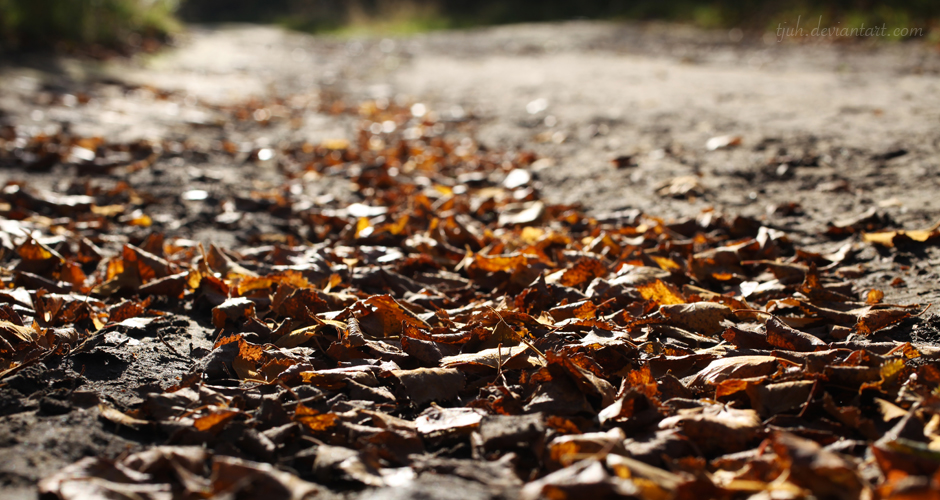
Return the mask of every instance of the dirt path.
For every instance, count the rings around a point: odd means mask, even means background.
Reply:
[[[207,141],[223,136],[254,146],[300,140],[315,141],[352,135],[353,119],[306,112],[301,123],[257,130],[234,130],[194,100],[219,104],[241,102],[250,97],[314,95],[323,90],[352,98],[389,98],[427,103],[428,108],[452,120],[475,114],[475,135],[487,146],[529,149],[548,159],[535,174],[549,200],[581,204],[596,212],[635,208],[667,218],[696,215],[706,208],[764,218],[769,223],[800,230],[823,249],[842,244],[817,238],[829,223],[875,210],[908,230],[931,225],[938,217],[940,125],[940,57],[931,47],[913,44],[852,45],[828,44],[804,45],[757,41],[732,43],[724,32],[705,32],[669,25],[631,25],[573,22],[561,24],[512,26],[390,39],[343,39],[305,36],[268,27],[193,28],[172,51],[133,63],[113,62],[102,68],[68,61],[29,70],[14,65],[4,70],[0,104],[11,122],[45,125],[69,121],[73,132],[122,140],[176,136]],[[35,96],[44,87],[54,95],[83,82],[100,82],[102,78],[179,91],[190,99],[168,102],[106,88],[85,107],[37,106]],[[675,198],[658,196],[657,189],[673,178],[692,175],[697,177],[696,196]],[[708,151],[707,139],[724,134],[742,138],[740,148]],[[898,298],[940,297],[928,287],[894,290]],[[924,264],[924,280],[937,278],[933,265]],[[614,168],[611,159],[629,155],[625,168]]]
[[[529,150],[541,157],[531,171],[548,201],[583,204],[597,218],[630,208],[667,219],[697,217],[710,207],[728,215],[748,215],[796,236],[804,248],[832,252],[849,242],[866,274],[858,286],[883,288],[889,300],[924,303],[940,301],[940,253],[933,247],[899,251],[879,250],[853,236],[828,237],[828,226],[872,211],[882,227],[927,228],[940,217],[940,54],[926,46],[907,44],[871,46],[732,43],[725,33],[707,33],[674,26],[645,26],[576,22],[554,25],[525,25],[389,39],[344,39],[312,37],[264,27],[193,28],[173,49],[148,59],[101,64],[29,58],[0,65],[0,119],[29,135],[68,128],[72,133],[122,142],[143,139],[184,143],[195,156],[181,155],[147,169],[93,180],[106,188],[126,179],[158,198],[177,199],[181,190],[205,190],[211,202],[251,189],[270,188],[280,179],[276,163],[245,160],[260,149],[298,141],[355,138],[355,116],[309,112],[261,125],[228,122],[229,106],[282,97],[289,106],[341,98],[352,104],[364,98],[416,103],[490,147]],[[65,428],[90,428],[92,445],[22,415],[11,417],[0,434],[3,498],[32,498],[34,481],[90,452],[114,455],[137,438],[107,434],[93,417],[70,416]],[[157,227],[204,241],[235,247],[235,234],[210,223],[219,207],[196,201],[160,207],[153,215]],[[75,180],[65,166],[41,173],[0,169],[0,183],[17,180],[65,193]],[[348,182],[323,178],[302,181],[297,188],[312,196],[357,199]],[[154,328],[182,333],[175,349],[211,348],[204,325],[168,323]],[[287,230],[275,218],[247,213],[239,226],[253,235]],[[122,379],[93,386],[121,402],[121,384],[149,384],[145,366]],[[211,153],[219,141],[229,141],[240,153],[238,161]],[[661,187],[680,176],[690,192],[663,196]],[[733,147],[710,150],[706,145],[711,137],[736,137]],[[144,347],[155,352],[163,348],[155,342]],[[181,363],[170,376],[187,370]]]
[[[433,34],[418,41],[410,61],[391,75],[392,89],[443,103],[458,103],[490,119],[477,133],[485,143],[530,148],[556,162],[539,173],[548,196],[567,203],[578,202],[599,211],[634,208],[666,217],[694,215],[704,208],[763,217],[771,223],[800,228],[810,235],[820,234],[829,224],[873,209],[909,229],[929,226],[940,217],[937,200],[940,136],[940,83],[937,51],[925,47],[899,44],[880,47],[728,42],[721,33],[701,33],[668,26],[637,27],[589,23],[519,26],[456,34]],[[655,194],[658,186],[680,175],[698,175],[702,192],[694,201],[678,201]],[[934,253],[918,272],[928,282],[895,292],[899,298],[913,300],[920,294],[934,300],[937,257]],[[708,151],[708,138],[725,135],[742,137],[740,148]],[[797,202],[805,213],[794,220],[774,214],[775,207]],[[613,169],[610,159],[629,154],[635,167]],[[532,115],[526,109],[543,98],[544,110]]]

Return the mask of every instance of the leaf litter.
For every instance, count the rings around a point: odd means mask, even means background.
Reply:
[[[859,290],[839,272],[854,266],[849,246],[825,256],[797,249],[785,233],[753,221],[707,211],[700,219],[670,223],[644,213],[613,220],[592,219],[576,206],[553,205],[540,198],[531,153],[488,150],[453,128],[449,135],[436,132],[438,124],[394,104],[348,106],[337,100],[324,106],[331,113],[355,113],[361,121],[357,139],[281,145],[249,153],[245,162],[277,159],[284,186],[247,192],[221,204],[213,220],[222,230],[236,225],[244,214],[265,213],[281,221],[284,231],[247,235],[238,248],[198,244],[153,221],[158,198],[123,181],[107,189],[86,181],[59,195],[10,181],[0,194],[3,289],[0,293],[0,386],[7,416],[37,410],[41,415],[86,414],[136,446],[134,452],[86,457],[40,480],[38,490],[47,498],[311,498],[338,495],[450,498],[457,487],[467,498],[932,498],[940,484],[940,347],[903,333],[923,325],[929,304],[884,304],[882,290]],[[118,144],[66,135],[22,137],[0,143],[0,161],[6,166],[39,171],[64,163],[91,177],[150,168],[176,146],[150,143]],[[937,231],[876,231],[859,224],[837,226],[881,247],[933,243]],[[298,181],[341,178],[357,187],[357,201],[308,199]],[[134,397],[121,395],[126,373],[159,350],[163,353]],[[662,186],[661,195],[680,197],[700,195],[703,188],[693,177]],[[202,344],[185,350],[170,334],[200,323]],[[279,103],[253,102],[223,111],[238,120]],[[209,199],[209,192],[189,190],[179,203]],[[709,149],[735,146],[740,139],[715,138]],[[232,156],[238,148],[220,142],[218,151]]]

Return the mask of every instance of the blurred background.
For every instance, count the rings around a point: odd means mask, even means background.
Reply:
[[[373,33],[385,35],[509,23],[582,19],[631,20],[661,20],[688,23],[704,28],[740,28],[745,34],[762,33],[774,30],[781,19],[795,19],[797,15],[816,21],[822,15],[822,25],[850,27],[881,25],[921,28],[935,36],[940,19],[940,3],[936,0],[901,0],[883,3],[866,0],[779,0],[775,1],[731,0],[681,0],[672,2],[656,0],[228,0],[0,0],[0,47],[17,50],[41,47],[69,48],[99,45],[129,52],[151,49],[187,23],[274,23],[302,31],[344,34]]]

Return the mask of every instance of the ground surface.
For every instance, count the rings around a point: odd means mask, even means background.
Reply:
[[[26,135],[57,134],[64,123],[72,134],[126,144],[141,140],[181,145],[180,154],[144,169],[75,176],[74,164],[58,164],[46,173],[14,168],[0,170],[0,179],[65,193],[85,178],[106,191],[124,181],[155,199],[148,210],[155,227],[170,234],[231,248],[264,240],[265,235],[295,231],[280,219],[263,212],[219,220],[221,201],[280,185],[282,172],[277,159],[257,158],[286,144],[356,138],[356,114],[325,112],[338,102],[352,105],[370,99],[408,105],[421,102],[450,133],[469,135],[493,150],[532,151],[541,159],[529,168],[544,201],[580,205],[597,219],[632,208],[670,221],[697,216],[708,206],[725,215],[745,215],[787,232],[800,246],[826,255],[850,243],[864,275],[856,285],[883,289],[889,302],[928,304],[940,300],[940,252],[931,246],[902,250],[880,250],[839,229],[875,219],[874,228],[924,229],[940,218],[940,56],[934,48],[916,44],[790,44],[729,41],[725,33],[702,32],[674,26],[647,26],[576,22],[556,25],[524,25],[391,39],[343,39],[311,37],[264,27],[193,28],[172,48],[152,58],[99,64],[18,55],[0,66],[0,119]],[[52,416],[42,411],[45,399],[26,399],[0,419],[0,471],[4,498],[31,498],[35,481],[88,454],[111,455],[148,444],[139,434],[108,432],[101,420],[81,411]],[[138,349],[141,362],[132,362],[104,346],[87,355],[94,364],[106,358],[130,367],[117,377],[85,372],[82,391],[94,392],[121,409],[143,401],[124,389],[158,386],[189,371],[190,361],[171,352],[152,333],[160,330],[180,352],[212,348],[209,319],[177,317],[152,322]],[[300,176],[293,185],[311,200],[361,201],[355,185],[343,178]],[[34,386],[77,376],[79,360],[74,365],[16,374],[21,394],[35,393]],[[666,182],[685,175],[692,190],[667,197],[658,191]],[[705,144],[716,135],[740,138],[731,147],[709,150]],[[205,191],[208,197],[179,202],[182,191]],[[154,377],[152,366],[165,370]]]
[[[298,126],[239,130],[216,122],[222,118],[191,101],[165,102],[125,93],[106,82],[121,82],[177,91],[215,104],[240,103],[251,97],[313,95],[325,90],[353,101],[364,98],[386,98],[425,103],[445,118],[476,116],[474,135],[486,146],[533,150],[551,161],[536,172],[549,201],[582,203],[590,212],[637,208],[664,218],[694,215],[706,207],[766,218],[780,225],[796,224],[809,235],[819,234],[828,225],[875,209],[909,230],[929,226],[936,221],[940,103],[940,56],[933,47],[911,44],[794,44],[759,41],[730,42],[724,32],[705,32],[669,25],[642,26],[578,22],[548,25],[527,25],[422,35],[403,39],[339,39],[310,37],[266,27],[193,28],[175,48],[150,59],[95,65],[73,62],[46,63],[26,56],[6,67],[0,105],[12,122],[45,125],[68,122],[76,134],[120,140],[175,137],[207,142],[222,136],[247,147],[290,141],[350,137],[353,119],[307,113]],[[699,175],[703,195],[679,202],[655,194],[660,183],[682,175]],[[34,98],[42,88],[56,95],[76,88],[95,89],[101,94],[86,107],[45,106]],[[739,148],[707,151],[707,139],[722,135],[741,136]],[[785,203],[798,203],[805,215],[793,221],[768,213]],[[220,173],[222,185],[237,184],[244,178],[229,168]],[[896,297],[911,299],[931,288],[895,290]],[[619,156],[632,156],[631,166],[617,170],[610,161]],[[16,66],[23,63],[37,68],[36,72]]]

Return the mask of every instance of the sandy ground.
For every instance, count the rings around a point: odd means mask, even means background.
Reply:
[[[252,96],[287,95],[329,89],[357,97],[385,97],[426,102],[441,113],[472,114],[485,118],[475,134],[487,145],[533,149],[557,162],[540,173],[559,201],[579,201],[594,209],[651,206],[652,187],[673,175],[700,174],[707,194],[691,206],[668,202],[665,215],[695,213],[706,204],[759,214],[782,196],[801,202],[810,213],[816,208],[801,188],[827,180],[852,179],[850,189],[825,197],[847,213],[898,197],[905,205],[894,211],[912,224],[931,221],[936,202],[911,190],[929,193],[936,184],[934,161],[940,115],[940,58],[934,49],[915,44],[854,45],[729,42],[724,34],[666,25],[644,26],[575,22],[555,25],[523,25],[390,39],[343,39],[310,37],[266,27],[195,28],[179,40],[179,47],[154,57],[99,66],[60,61],[58,70],[80,82],[105,77],[175,90],[216,103],[237,102]],[[123,96],[75,109],[45,109],[41,123],[69,121],[77,133],[125,140],[158,137],[210,118],[198,110],[160,102],[149,105]],[[33,111],[21,99],[54,76],[13,67],[4,71],[10,84],[0,95],[0,108],[11,114],[11,121],[28,122]],[[795,172],[805,182],[780,184],[771,179],[744,182],[777,157],[802,154],[821,156],[820,168]],[[302,127],[289,133],[287,139],[311,141],[348,134],[346,124],[312,115]],[[742,136],[742,147],[727,151],[706,151],[706,140],[724,134]],[[608,161],[619,155],[634,155],[637,168],[613,169]],[[908,153],[886,163],[873,157],[901,149]]]
[[[536,173],[549,199],[566,203],[579,202],[595,212],[635,208],[667,218],[696,215],[706,208],[760,217],[789,228],[797,225],[813,239],[833,222],[875,209],[908,230],[931,225],[938,217],[937,153],[940,142],[940,53],[921,43],[841,44],[822,39],[800,44],[761,39],[732,42],[726,32],[705,32],[681,26],[572,22],[560,24],[517,25],[457,32],[439,32],[403,38],[348,39],[308,36],[256,25],[192,29],[178,41],[178,46],[157,56],[99,65],[69,61],[19,60],[4,68],[0,102],[8,121],[40,127],[67,121],[75,133],[119,139],[216,136],[217,118],[194,102],[231,103],[254,97],[333,93],[350,99],[383,98],[422,103],[443,116],[458,119],[472,115],[475,136],[487,146],[529,149],[548,159]],[[105,90],[85,107],[36,106],[35,93],[103,82],[132,82],[193,96],[181,103],[142,99],[137,95]],[[251,144],[349,137],[353,120],[308,112],[298,127],[229,133]],[[697,175],[699,196],[677,200],[655,194],[662,183],[684,175]],[[740,148],[708,151],[707,139],[724,134],[742,138]],[[774,215],[775,206],[797,202],[804,214],[792,220]],[[626,168],[613,168],[612,158],[631,156]],[[909,300],[924,290],[897,294]]]
[[[851,241],[869,273],[860,285],[884,287],[890,300],[925,303],[940,300],[940,252],[929,247],[915,253],[878,251],[853,239],[832,239],[824,234],[831,224],[874,210],[890,226],[914,229],[929,226],[940,217],[940,54],[933,48],[917,43],[860,44],[731,42],[726,32],[704,32],[677,26],[573,22],[561,24],[521,25],[389,39],[345,39],[300,35],[269,27],[192,28],[172,48],[158,55],[103,64],[18,55],[0,65],[0,119],[26,130],[55,132],[64,122],[76,134],[120,141],[173,138],[206,143],[224,136],[247,149],[288,141],[316,141],[353,135],[354,117],[306,112],[299,123],[247,130],[224,122],[206,103],[225,105],[256,98],[340,95],[352,103],[365,98],[424,104],[433,113],[457,123],[473,115],[468,130],[486,146],[533,151],[542,158],[532,170],[548,200],[582,204],[599,218],[614,210],[635,209],[670,220],[695,216],[712,207],[722,213],[749,215],[799,236],[809,248],[832,251]],[[161,167],[189,186],[236,190],[247,181],[263,182],[271,172],[211,161],[195,165],[173,164]],[[4,498],[32,497],[29,479],[72,461],[81,449],[40,459],[39,470],[22,475],[6,469]],[[62,176],[0,170],[0,182],[21,179],[60,188]],[[684,175],[697,185],[690,194],[674,197],[657,193],[662,184]],[[708,139],[727,135],[740,138],[739,146],[709,151]],[[207,227],[193,232],[193,237],[227,243],[225,233]],[[347,187],[323,182],[306,189],[341,196]],[[161,100],[137,86],[177,92],[186,98]],[[94,98],[79,106],[61,96],[84,93]],[[134,180],[159,188],[160,180],[140,172]],[[903,287],[887,287],[897,276],[906,280]],[[36,440],[48,430],[30,426]]]

